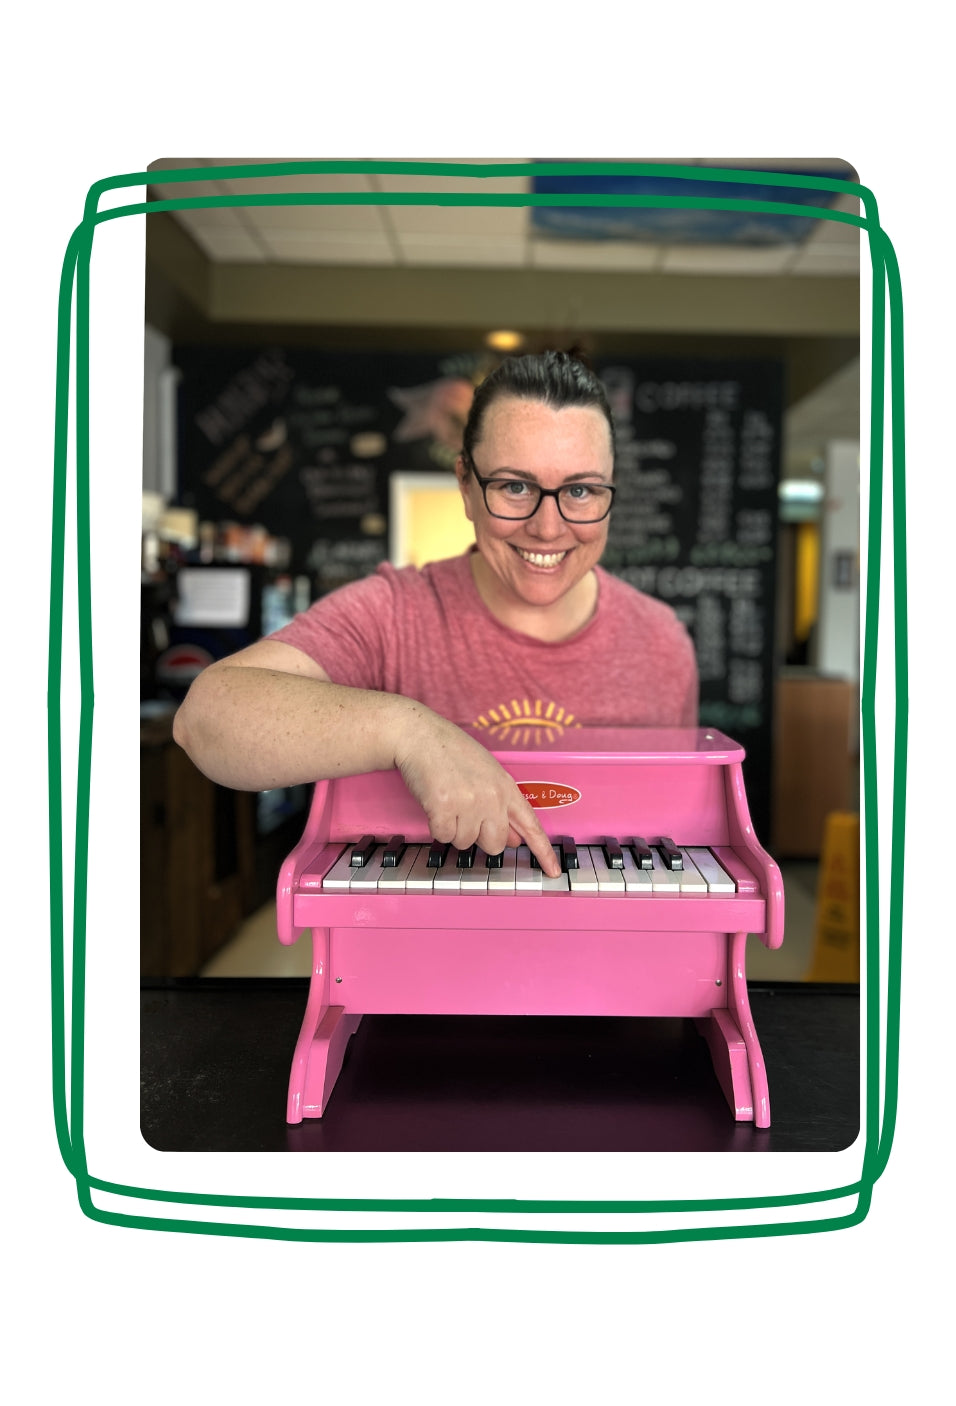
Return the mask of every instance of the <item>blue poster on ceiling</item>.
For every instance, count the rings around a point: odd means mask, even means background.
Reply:
[[[679,197],[701,202],[688,208],[643,206],[565,205],[531,207],[530,221],[533,234],[552,238],[586,240],[620,240],[651,243],[727,245],[742,247],[766,247],[801,243],[814,231],[817,221],[797,213],[717,210],[705,208],[713,198],[773,202],[782,206],[800,205],[824,209],[832,206],[836,198],[832,191],[812,186],[785,186],[773,183],[773,173],[856,181],[856,172],[846,162],[834,161],[814,165],[777,163],[765,167],[747,163],[747,173],[765,172],[767,182],[722,182],[715,167],[713,179],[695,179],[649,174],[539,175],[532,178],[533,194]]]

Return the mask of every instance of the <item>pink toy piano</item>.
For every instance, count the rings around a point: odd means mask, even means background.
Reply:
[[[494,746],[493,752],[530,800],[563,863],[559,879],[546,878],[524,845],[495,856],[433,844],[422,812],[396,772],[381,772],[316,783],[304,836],[283,865],[277,888],[278,937],[286,945],[312,930],[313,966],[307,1006],[292,1065],[286,1121],[323,1116],[348,1044],[364,1014],[551,1015],[693,1017],[707,1041],[717,1077],[736,1119],[767,1128],[770,1118],[767,1076],[748,1000],[744,956],[749,932],[775,950],[783,940],[784,900],[779,868],[754,837],[742,779],[743,747],[711,729],[580,729],[554,743]]]

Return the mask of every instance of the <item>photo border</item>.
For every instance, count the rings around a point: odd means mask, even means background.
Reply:
[[[898,259],[880,223],[873,193],[861,184],[833,178],[639,162],[463,163],[335,160],[264,163],[130,173],[96,181],[89,189],[82,220],[69,239],[62,267],[58,308],[48,680],[48,717],[52,1074],[54,1124],[63,1163],[75,1180],[80,1208],[93,1221],[129,1228],[282,1240],[375,1242],[464,1240],[552,1243],[655,1243],[813,1233],[847,1228],[863,1222],[890,1155],[897,1113],[908,703],[902,301]],[[106,221],[183,208],[286,204],[419,205],[622,205],[796,214],[853,225],[868,233],[872,273],[869,517],[861,703],[866,865],[866,1139],[860,1179],[843,1187],[781,1196],[643,1201],[583,1201],[468,1199],[375,1199],[226,1196],[165,1191],[114,1183],[89,1174],[83,1132],[87,872],[93,715],[89,447],[90,262],[95,229]],[[548,195],[466,192],[315,192],[186,197],[99,209],[104,194],[130,186],[333,173],[450,176],[458,178],[627,174],[823,190],[860,198],[865,214],[771,201],[675,195]],[[851,1212],[829,1219],[632,1231],[540,1230],[492,1226],[340,1229],[240,1223],[120,1213],[95,1205],[92,1189],[118,1196],[176,1205],[263,1210],[539,1214],[602,1214],[762,1210],[856,1198]],[[71,352],[75,352],[74,426],[80,693],[70,991],[66,990],[61,709]],[[894,703],[891,833],[885,1025],[882,1021],[875,702],[885,458],[890,462]],[[884,422],[887,349],[889,353],[891,434],[885,443]],[[65,1034],[69,998],[70,1038]]]

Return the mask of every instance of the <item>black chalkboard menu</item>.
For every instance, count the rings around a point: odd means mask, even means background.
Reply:
[[[473,354],[443,356],[324,352],[307,348],[234,349],[185,347],[174,349],[173,360],[179,371],[179,496],[181,505],[196,509],[201,521],[257,524],[291,544],[291,571],[310,574],[317,594],[369,573],[388,555],[389,478],[393,472],[452,472],[475,383],[488,370],[487,358]]]
[[[607,389],[617,431],[616,496],[604,566],[674,608],[695,640],[701,678],[701,721],[724,731],[745,745],[748,800],[759,838],[769,836],[775,563],[783,391],[783,368],[775,361],[597,359],[594,364]],[[173,352],[179,371],[179,499],[206,521],[257,524],[291,544],[291,571],[310,575],[316,595],[369,573],[388,555],[389,476],[394,472],[451,471],[475,385],[490,366],[480,355],[329,353],[309,348],[183,348]]]
[[[700,675],[702,724],[715,726],[745,745],[748,802],[759,838],[769,837],[777,532],[784,374],[780,363],[656,359],[597,363],[615,418],[617,445],[615,480],[618,486],[603,565],[638,588],[672,606],[694,638]]]

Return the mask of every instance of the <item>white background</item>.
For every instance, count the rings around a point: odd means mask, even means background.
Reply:
[[[953,306],[946,253],[952,224],[943,41],[930,6],[912,3],[884,27],[816,2],[780,12],[764,4],[674,7],[670,21],[622,11],[512,5],[457,12],[442,4],[362,9],[346,22],[316,4],[206,10],[174,1],[153,12],[93,2],[79,9],[44,8],[6,25],[5,115],[3,375],[7,453],[4,571],[6,740],[3,1178],[9,1337],[4,1369],[20,1399],[46,1399],[73,1386],[103,1401],[224,1398],[243,1403],[283,1392],[347,1393],[353,1401],[569,1401],[598,1396],[732,1399],[752,1391],[786,1400],[923,1394],[943,1360],[945,1298],[930,1267],[951,1257],[951,1116],[946,1097],[953,921],[946,897],[916,883],[916,843],[933,846],[946,831],[949,608],[946,534],[953,517],[949,355]],[[671,1246],[308,1245],[110,1228],[84,1218],[56,1147],[51,1110],[45,711],[57,298],[62,257],[91,183],[175,154],[440,157],[525,155],[547,156],[816,155],[848,159],[873,191],[901,264],[907,363],[911,769],[899,1123],[892,1155],[866,1222],[849,1232]],[[136,945],[135,922],[115,935]]]

